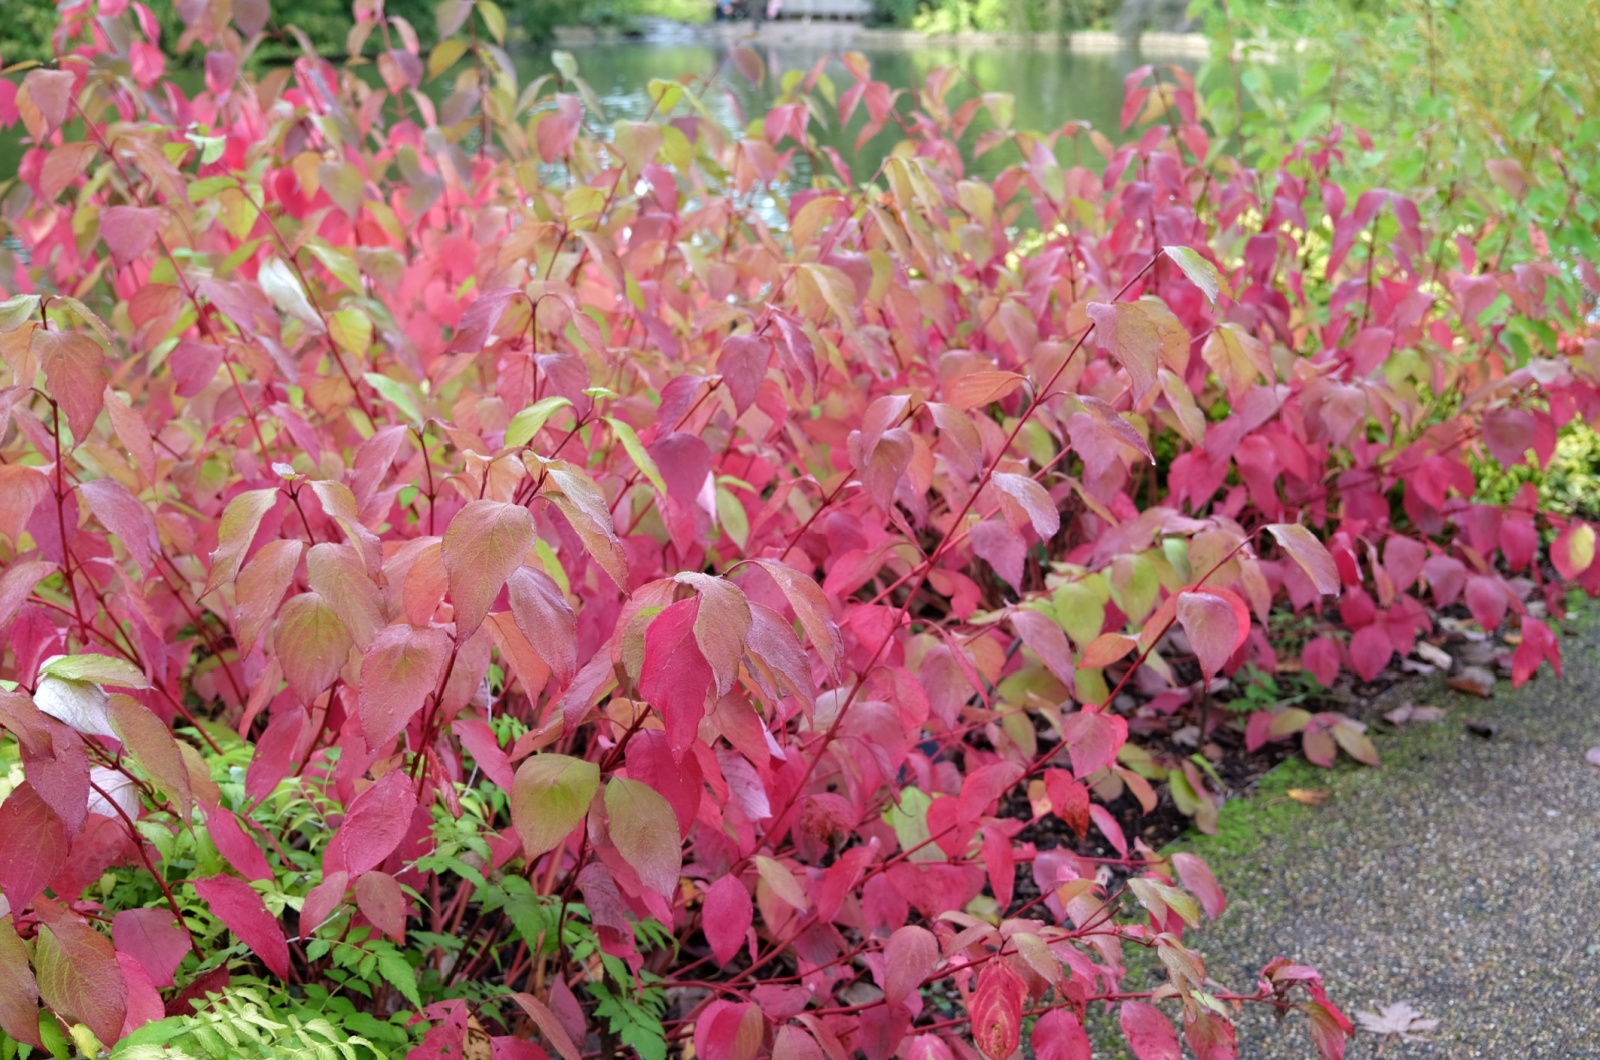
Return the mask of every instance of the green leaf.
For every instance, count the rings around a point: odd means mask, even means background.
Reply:
[[[364,375],[365,380],[391,405],[400,411],[415,426],[420,426],[425,418],[422,408],[419,394],[414,389],[399,381],[375,372],[369,372]]]
[[[54,676],[59,678],[141,689],[151,687],[143,672],[129,662],[111,656],[92,654],[93,655],[53,656],[40,667],[39,674]]]
[[[510,806],[512,822],[523,843],[525,855],[530,860],[557,848],[582,821],[599,786],[599,769],[595,763],[563,755],[545,753],[532,756],[523,762],[515,774]],[[677,837],[676,822],[672,824],[673,839]]]
[[[418,1010],[422,1009],[423,1005],[418,989],[415,971],[400,952],[391,946],[384,945],[376,950],[376,967],[379,974],[400,992],[413,1007]]]
[[[562,78],[568,81],[576,80],[578,67],[575,59],[570,52],[560,50],[556,50],[551,53],[551,61]]]
[[[506,429],[504,444],[508,447],[518,447],[526,445],[535,437],[551,415],[562,407],[570,406],[571,402],[566,397],[552,396],[540,400],[522,410],[513,416]]]
[[[506,18],[501,8],[491,0],[477,0],[477,10],[490,33],[498,44],[504,44],[507,27]]]
[[[644,446],[631,426],[624,422],[608,415],[605,420],[621,442],[629,458],[644,475],[661,496],[666,496],[667,487],[654,460]]]
[[[1213,264],[1192,248],[1180,246],[1166,246],[1163,251],[1207,297],[1215,305],[1219,293],[1231,294],[1228,285]]]

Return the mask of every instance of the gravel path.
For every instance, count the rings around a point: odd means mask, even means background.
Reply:
[[[1444,721],[1412,724],[1378,741],[1383,767],[1324,770],[1292,763],[1266,778],[1257,794],[1225,809],[1220,835],[1185,844],[1209,858],[1232,902],[1221,920],[1191,939],[1206,954],[1210,975],[1233,989],[1251,990],[1260,965],[1279,953],[1319,967],[1347,1015],[1404,1001],[1439,1024],[1423,1043],[1358,1034],[1348,1058],[1600,1058],[1600,770],[1584,761],[1584,751],[1600,743],[1600,623],[1591,611],[1564,640],[1565,680],[1547,673],[1514,693],[1505,681],[1487,702],[1446,691],[1438,681],[1403,690],[1415,703],[1447,708]],[[1239,1031],[1240,1059],[1315,1057],[1301,1016],[1275,1027],[1271,1018],[1244,1014]],[[1286,796],[1290,788],[1329,791],[1321,805],[1306,806]],[[1498,726],[1490,739],[1469,733],[1467,722]]]

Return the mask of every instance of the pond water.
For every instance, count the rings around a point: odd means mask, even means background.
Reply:
[[[646,89],[651,80],[722,72],[703,99],[706,108],[726,126],[740,128],[764,113],[778,95],[782,75],[788,71],[807,72],[821,59],[832,59],[826,67],[840,92],[854,82],[836,57],[850,45],[837,34],[753,45],[768,68],[764,83],[755,86],[725,60],[741,36],[724,28],[658,27],[645,39],[569,47],[582,77],[593,88],[605,111],[604,121],[643,118],[651,108]],[[1095,55],[1059,49],[1012,47],[959,48],[945,43],[913,48],[858,48],[872,63],[873,77],[897,89],[920,87],[929,70],[955,64],[966,74],[950,98],[965,99],[976,90],[1010,93],[1014,98],[1014,128],[1044,132],[1074,120],[1087,121],[1114,140],[1122,140],[1118,119],[1124,76],[1144,62],[1174,62],[1194,70],[1196,60],[1147,57],[1130,50]],[[892,125],[857,151],[855,137],[866,118],[863,106],[846,129],[839,128],[833,114],[819,139],[840,152],[857,180],[869,179],[901,133]],[[21,124],[0,133],[0,178],[15,172],[23,149]],[[515,56],[522,80],[553,70],[549,51],[528,49]],[[989,177],[1017,159],[1014,149],[1001,149],[973,162],[972,171]],[[1058,146],[1058,155],[1069,164],[1079,151],[1085,164],[1096,165],[1099,157],[1084,139]],[[173,79],[189,92],[201,87],[199,70],[175,69]],[[807,159],[800,157],[795,161],[796,180],[805,180]],[[430,93],[443,94],[445,81],[430,84]],[[969,150],[976,133],[969,132],[962,145]],[[990,127],[980,118],[977,129]]]
[[[951,100],[966,99],[977,90],[1013,94],[1016,129],[1047,132],[1073,120],[1087,121],[1114,140],[1120,140],[1119,116],[1125,75],[1151,60],[1131,50],[1099,54],[1076,53],[1061,49],[987,47],[962,49],[945,44],[915,48],[857,49],[871,61],[873,78],[898,89],[921,87],[927,74],[939,66],[956,65],[967,75],[951,92]],[[808,73],[819,60],[830,59],[826,69],[841,93],[854,81],[837,59],[839,44],[752,44],[768,70],[763,84],[754,85],[725,61],[737,39],[710,31],[695,36],[683,32],[667,38],[570,48],[582,77],[596,91],[610,119],[642,119],[651,105],[645,89],[651,78],[674,79],[686,74],[703,76],[722,68],[722,73],[703,99],[709,111],[726,126],[738,128],[767,111],[777,97],[784,72]],[[865,107],[860,107],[847,129],[841,130],[829,113],[829,128],[818,133],[820,140],[840,152],[858,180],[868,180],[901,134],[894,124],[856,151],[856,134],[865,122]],[[998,150],[974,163],[974,171],[990,176],[1018,159],[1014,150]],[[962,142],[969,148],[978,131],[991,126],[981,118]],[[548,70],[548,59],[541,55],[529,63],[530,73]],[[1193,58],[1175,61],[1191,71],[1199,65]],[[1098,157],[1084,140],[1085,163]],[[1071,146],[1059,148],[1064,161],[1070,161]]]

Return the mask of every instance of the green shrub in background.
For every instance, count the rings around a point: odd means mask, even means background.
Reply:
[[[1489,462],[1476,462],[1474,469],[1478,483],[1478,501],[1490,504],[1510,504],[1525,483],[1536,482],[1541,507],[1593,521],[1600,520],[1600,434],[1586,424],[1577,422],[1562,431],[1551,463],[1541,475],[1525,465],[1507,469]]]
[[[709,13],[709,0],[702,4],[695,0],[619,0],[613,3],[584,4],[574,0],[505,0],[503,7],[515,37],[523,43],[536,44],[549,41],[558,25],[597,24],[622,24],[632,16],[654,13],[656,7],[664,17],[692,16],[703,7]],[[302,30],[323,55],[342,55],[352,22],[348,5],[320,0],[271,0],[270,38],[259,54],[268,59],[299,53],[296,43],[283,29],[291,24]],[[50,35],[58,20],[56,0],[3,0],[4,19],[0,21],[0,59],[7,64],[26,59],[45,59],[51,55]],[[428,0],[387,0],[386,11],[408,19],[426,36],[433,36],[435,3]],[[182,32],[174,2],[157,0],[149,5],[162,26],[161,44],[171,53]]]

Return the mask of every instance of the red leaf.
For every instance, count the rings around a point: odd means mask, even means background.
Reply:
[[[1376,624],[1359,629],[1352,638],[1350,646],[1351,665],[1363,681],[1373,681],[1389,662],[1393,651],[1392,643],[1384,629]]]
[[[13,914],[0,918],[0,1029],[13,1039],[28,1043],[43,1051],[44,1045],[39,1034],[38,988],[30,966],[26,946],[15,931]]]
[[[1137,1060],[1182,1060],[1181,1048],[1172,1024],[1156,1007],[1142,1002],[1128,1001],[1122,1004],[1120,1014],[1121,1028]]]
[[[444,631],[433,627],[418,629],[406,624],[386,626],[371,643],[362,657],[358,706],[362,729],[370,748],[383,749],[400,734],[428,697],[436,693],[452,648],[450,639]]]
[[[417,801],[413,783],[401,769],[386,774],[354,799],[337,834],[343,858],[343,869],[353,877],[377,867],[394,851],[409,829]]]
[[[1028,995],[1027,987],[1022,978],[1003,961],[993,961],[984,966],[968,1004],[973,1038],[979,1050],[991,1060],[1006,1060],[1020,1047],[1021,1037],[1022,1010]]]
[[[1090,817],[1096,827],[1119,854],[1126,856],[1128,849],[1127,840],[1119,824],[1106,808],[1097,804],[1092,804],[1089,811]]]
[[[702,602],[698,596],[671,604],[654,618],[646,631],[644,660],[640,677],[640,691],[645,699],[662,714],[670,746],[675,757],[681,759],[697,738],[700,722],[705,713],[706,701],[714,681],[712,669],[696,645],[693,628]]]
[[[700,602],[693,626],[694,639],[701,655],[711,667],[716,683],[716,690],[719,697],[730,691],[738,672],[752,625],[752,612],[743,591],[731,582],[695,572],[681,572],[674,577],[677,582],[693,586],[699,595]]]
[[[1051,804],[1052,812],[1065,823],[1081,838],[1086,835],[1090,822],[1090,800],[1087,788],[1064,770],[1048,769],[1044,777],[1047,795]]]
[[[227,863],[242,876],[250,880],[273,880],[272,869],[255,841],[244,832],[232,811],[222,808],[207,811],[207,834]]]
[[[1340,671],[1341,659],[1338,643],[1326,635],[1320,635],[1311,639],[1306,645],[1302,654],[1302,664],[1306,672],[1310,673],[1321,685],[1331,688]]]
[[[582,1060],[581,1052],[555,1015],[545,1004],[527,993],[511,993],[509,998],[518,1005],[539,1028],[542,1034],[565,1060]]]
[[[1336,595],[1340,592],[1341,584],[1336,565],[1326,547],[1306,528],[1297,524],[1271,524],[1266,527],[1284,550],[1306,573],[1319,592],[1330,595]]]
[[[1238,1054],[1235,1031],[1232,1024],[1215,1013],[1202,1011],[1185,1026],[1185,1037],[1197,1060],[1235,1060]]]
[[[45,373],[50,393],[65,414],[74,441],[80,444],[87,439],[104,404],[104,392],[109,377],[104,350],[94,339],[83,333],[66,333],[40,328],[32,333],[32,347]]]
[[[1177,616],[1192,647],[1205,677],[1212,678],[1224,667],[1248,631],[1248,615],[1242,626],[1237,612],[1229,600],[1216,593],[1183,591],[1177,598]]]
[[[1036,1060],[1091,1060],[1092,1055],[1091,1046],[1088,1036],[1075,1014],[1064,1008],[1058,1008],[1046,1013],[1039,1018],[1034,1027],[1031,1039]]]
[[[1082,780],[1115,762],[1118,752],[1127,739],[1127,722],[1119,716],[1102,711],[1081,711],[1067,717],[1062,724],[1063,739],[1068,748],[1075,777]]]
[[[1518,687],[1531,678],[1542,661],[1548,660],[1556,676],[1561,677],[1562,667],[1559,644],[1553,632],[1546,623],[1526,615],[1521,620],[1522,639],[1513,656],[1513,686]]]
[[[308,937],[326,922],[344,901],[349,887],[349,874],[343,870],[325,873],[323,880],[307,892],[300,914],[300,932],[303,937]]]
[[[1587,571],[1593,563],[1596,555],[1596,535],[1592,526],[1580,521],[1572,521],[1551,545],[1550,554],[1552,562],[1563,579],[1570,581]]]
[[[41,923],[36,941],[35,955],[39,992],[46,1005],[56,1013],[88,1027],[102,1043],[114,1043],[119,1037],[127,1012],[128,988],[110,941],[73,913],[58,913],[55,919]]]
[[[702,919],[704,931],[718,964],[726,966],[745,944],[753,918],[753,904],[749,893],[736,876],[724,875],[710,887],[704,900]]]
[[[282,926],[268,911],[260,895],[246,882],[235,877],[220,875],[192,881],[196,891],[209,910],[223,922],[235,936],[247,945],[269,970],[282,979],[289,976],[289,952]]]
[[[187,933],[180,927],[168,909],[164,907],[123,910],[116,914],[112,923],[112,935],[116,950],[137,959],[154,986],[164,988],[172,986],[174,973],[190,950]]]
[[[10,792],[0,807],[0,891],[13,911],[26,910],[65,864],[70,848],[67,830],[62,821],[37,793],[31,783],[25,781]]]
[[[38,504],[52,490],[49,478],[37,468],[14,464],[0,465],[0,534],[16,545],[23,529]],[[3,612],[0,612],[0,624],[4,624]]]
[[[377,871],[368,871],[357,880],[355,890],[358,907],[363,915],[378,929],[398,943],[404,943],[407,906],[407,901],[400,884],[392,875]]]
[[[443,561],[448,576],[451,601],[455,609],[456,637],[461,640],[478,628],[508,579],[534,547],[536,538],[532,514],[522,505],[486,500],[470,501],[452,520],[442,539]]]
[[[662,796],[642,783],[613,775],[606,785],[604,798],[610,837],[625,861],[637,872],[642,884],[664,896],[670,896],[676,891],[682,865],[682,849],[676,821],[670,806]]]
[[[1342,1060],[1353,1029],[1350,1023],[1338,1009],[1325,1001],[1303,1002],[1299,1007],[1308,1015],[1312,1039],[1321,1060]]]
[[[106,207],[99,215],[99,231],[109,250],[116,268],[121,269],[145,253],[154,243],[161,227],[162,211],[155,207],[124,206]]]

